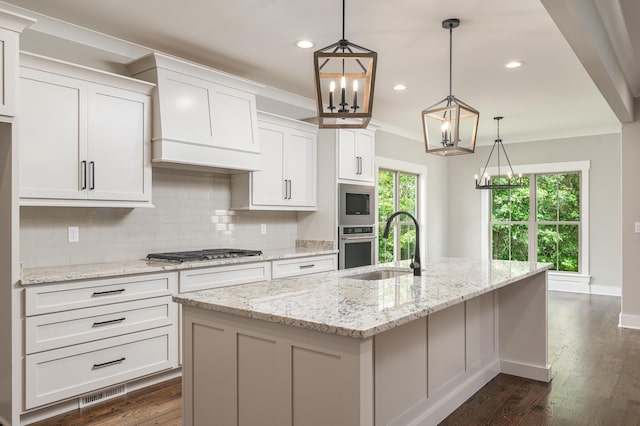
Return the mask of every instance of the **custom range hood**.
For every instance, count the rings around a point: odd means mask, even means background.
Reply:
[[[154,165],[203,167],[214,168],[220,171],[253,171],[261,169],[261,152],[257,133],[256,94],[263,86],[257,83],[193,63],[163,54],[152,53],[128,64],[132,77],[155,83],[156,87],[153,98],[152,160]]]

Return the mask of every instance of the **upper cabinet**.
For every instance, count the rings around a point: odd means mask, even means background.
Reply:
[[[366,129],[337,129],[338,181],[347,183],[352,182],[375,184],[374,168],[375,146],[374,132]]]
[[[0,9],[0,121],[11,121],[16,114],[17,108],[17,93],[19,69],[19,35],[26,27],[36,22],[34,19],[6,11]]]
[[[22,53],[20,59],[20,97],[18,122],[20,170],[20,205],[134,207],[151,206],[151,176],[150,143],[151,96],[154,84],[30,54]]]
[[[156,53],[152,53],[128,65],[134,77],[158,84],[154,94],[152,158],[153,162],[181,164],[236,170],[261,170],[260,147],[258,138],[255,93],[264,86],[228,74],[175,58]]]
[[[262,149],[262,170],[243,174],[235,174],[231,176],[232,193],[231,202],[231,209],[280,210],[315,210],[316,206],[317,148],[317,126],[267,113],[258,113],[258,133]]]

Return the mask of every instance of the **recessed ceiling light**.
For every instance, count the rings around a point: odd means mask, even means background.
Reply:
[[[406,90],[406,86],[402,84],[398,84],[393,87],[393,89],[397,91],[402,91]]]
[[[300,48],[306,49],[311,48],[314,46],[314,43],[308,40],[301,40],[297,42],[296,45]]]
[[[523,62],[517,61],[513,61],[508,63],[504,66],[507,68],[517,68],[522,66],[523,64]]]

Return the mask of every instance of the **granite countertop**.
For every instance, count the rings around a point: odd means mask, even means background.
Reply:
[[[259,256],[253,256],[181,263],[168,261],[149,261],[145,259],[117,262],[30,268],[26,268],[22,271],[21,284],[26,285],[49,283],[74,280],[99,278],[168,271],[172,271],[234,264],[276,260],[281,259],[323,255],[336,254],[338,250],[306,246],[292,248],[262,250],[263,254]]]
[[[408,261],[275,280],[180,294],[172,298],[178,303],[208,310],[217,311],[334,334],[363,339],[499,288],[547,269],[552,265],[545,263],[453,258],[438,258],[423,262],[422,277],[414,277],[411,273],[397,277],[374,281],[359,280],[350,277],[357,274],[382,268],[409,271]]]

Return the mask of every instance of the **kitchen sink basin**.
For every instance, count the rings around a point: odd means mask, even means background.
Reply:
[[[391,270],[378,270],[354,275],[348,277],[348,278],[362,280],[380,280],[398,277],[411,274],[413,271]]]

